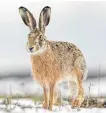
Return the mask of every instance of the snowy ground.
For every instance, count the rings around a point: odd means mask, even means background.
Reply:
[[[19,101],[18,99],[18,104],[17,104],[17,100],[12,100],[11,105],[5,106],[7,105],[1,104],[0,105],[0,113],[9,113],[7,112],[16,113],[50,113],[51,111],[46,110],[41,107],[41,104],[37,103],[35,103],[32,101],[28,99],[20,99]],[[60,106],[53,106],[53,111],[51,112],[56,113],[87,113],[85,112],[90,113],[106,113],[106,108],[101,108],[103,109],[98,108],[94,108],[90,109],[86,108],[88,109],[84,108],[80,108],[79,110],[77,109],[71,109],[71,106],[64,102],[64,105]],[[9,109],[10,111],[8,111]],[[11,107],[11,110],[10,109]]]
[[[23,95],[34,94],[42,95],[42,89],[39,84],[32,80],[32,78],[21,79],[17,79],[17,80],[13,78],[12,79],[8,78],[10,79],[1,79],[0,81],[0,85],[4,87],[0,87],[0,94],[5,95],[7,95],[11,93],[12,91],[12,95],[19,94]],[[0,113],[9,113],[7,112],[16,113],[50,113],[50,111],[45,110],[41,107],[41,103],[38,102],[36,103],[33,101],[29,99],[20,99],[18,100],[18,104],[15,103],[17,103],[17,99],[14,100],[12,99],[11,105],[6,106],[6,105],[2,103],[2,99],[1,101],[0,108]],[[91,108],[93,109],[87,108],[81,108],[80,111],[76,109],[71,109],[71,105],[68,104],[68,102],[63,102],[65,103],[60,106],[54,106],[53,109],[53,113],[87,113],[106,113],[106,108]],[[83,84],[85,91],[85,92],[87,96],[89,91],[88,89],[90,82],[94,85],[91,87],[90,95],[98,97],[98,80],[96,79],[94,79],[89,81],[90,80],[85,81]],[[68,97],[69,93],[68,89],[66,84],[63,84],[59,86],[59,90],[60,88],[61,90],[62,97]],[[106,95],[106,85],[105,81],[106,79],[102,79],[100,83],[100,95]],[[12,109],[11,111],[6,111],[6,109],[9,110],[10,108]]]

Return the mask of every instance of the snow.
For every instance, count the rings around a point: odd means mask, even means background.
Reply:
[[[106,108],[91,108],[93,109],[88,108],[90,109],[86,108],[88,109],[84,108],[80,108],[79,110],[77,109],[71,109],[71,105],[68,104],[64,105],[66,104],[59,106],[53,106],[53,111],[46,110],[41,107],[43,105],[39,104],[35,104],[32,100],[28,99],[20,99],[18,102],[19,105],[20,103],[20,106],[17,106],[17,104],[14,109],[9,112],[13,113],[106,113]],[[0,113],[8,113],[8,111],[5,110],[6,106],[4,105],[0,105]],[[11,109],[12,107],[13,109],[14,105],[13,103],[17,102],[17,100],[12,100]],[[32,108],[28,108],[27,106],[29,105],[33,107]],[[23,109],[22,106],[26,107]],[[10,105],[7,107],[10,108]]]

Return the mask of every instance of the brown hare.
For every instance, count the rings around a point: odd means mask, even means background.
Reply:
[[[49,41],[45,36],[45,28],[49,23],[50,19],[51,9],[49,6],[44,7],[41,12],[40,14],[38,28],[37,27],[36,21],[30,11],[24,7],[21,6],[19,9],[19,12],[25,24],[30,28],[30,32],[28,36],[27,49],[27,50],[30,54],[31,60],[32,70],[33,78],[43,87],[44,93],[44,99],[43,108],[47,109],[52,110],[54,102],[55,102],[56,98],[55,88],[58,83],[65,80],[69,83],[72,90],[71,101],[72,108],[73,107],[80,107],[84,99],[84,90],[82,86],[83,81],[87,73],[87,68],[86,64],[85,59],[82,53],[74,44],[66,42],[58,41]],[[74,90],[74,94],[73,92]]]

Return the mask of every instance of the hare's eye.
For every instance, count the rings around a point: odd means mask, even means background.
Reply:
[[[42,35],[39,35],[39,38],[42,38]]]
[[[39,36],[40,41],[43,41],[42,35]]]

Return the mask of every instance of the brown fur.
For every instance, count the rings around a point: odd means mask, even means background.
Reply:
[[[58,63],[57,65],[57,59],[55,59],[54,55],[51,50],[46,50],[43,54],[37,55],[38,56],[31,55],[32,67],[33,77],[37,80],[39,81],[42,86],[46,86],[47,84],[47,86],[51,84],[54,84],[57,80],[59,78],[61,70],[60,72],[60,68]]]
[[[86,68],[86,66],[84,58],[81,52],[75,45],[65,42],[59,42],[51,41],[47,41],[47,49],[42,54],[38,55],[31,55],[32,68],[33,78],[39,82],[42,86],[42,87],[47,88],[49,87],[51,89],[51,86],[53,90],[51,90],[50,91],[50,98],[51,102],[49,107],[52,109],[53,101],[53,95],[54,91],[53,87],[55,86],[57,82],[63,78],[63,76],[67,76],[62,73],[69,73],[73,75],[77,75],[78,90],[78,94],[81,95],[83,95],[82,88],[82,82],[83,78]],[[48,100],[46,94],[44,94],[46,99]],[[81,100],[79,104],[83,103],[82,102]],[[47,94],[47,91],[46,92]],[[46,103],[47,105],[47,102]]]
[[[34,78],[38,79],[38,80],[43,86],[47,84],[48,84],[48,85],[53,83],[53,84],[57,82],[62,75],[62,73],[66,72],[71,73],[77,66],[81,71],[82,72],[81,77],[82,79],[83,77],[82,73],[83,74],[84,72],[83,71],[85,71],[86,67],[84,67],[85,65],[85,61],[82,54],[78,48],[74,45],[66,42],[54,42],[54,41],[52,42],[48,41],[48,49],[43,53],[39,55],[31,55],[32,66],[32,70]],[[77,59],[80,58],[80,60],[78,63]],[[81,60],[83,63],[80,64]],[[70,50],[67,49],[71,48],[70,49]]]

